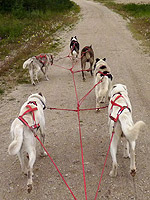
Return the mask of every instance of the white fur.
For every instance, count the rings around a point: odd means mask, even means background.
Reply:
[[[115,100],[118,94],[116,93],[122,93],[120,94],[124,97],[123,98],[121,97],[116,100],[116,103],[122,106],[127,106],[131,109],[130,110],[126,108],[123,111],[119,116],[119,118],[117,122],[116,123],[109,117],[108,122],[109,126],[109,130],[110,138],[112,135],[113,127],[115,127],[114,131],[115,131],[111,145],[110,150],[112,158],[113,163],[112,165],[112,169],[110,173],[110,176],[115,177],[117,174],[117,169],[118,167],[116,155],[117,153],[117,149],[118,143],[122,135],[126,137],[127,142],[124,151],[124,157],[130,157],[130,172],[132,176],[134,176],[136,172],[135,159],[135,150],[136,140],[138,137],[140,131],[141,131],[145,124],[143,121],[139,121],[134,124],[132,117],[132,110],[130,101],[128,95],[127,89],[125,85],[119,84],[117,84],[113,86],[111,91],[110,92],[110,101],[108,109],[108,116],[111,112],[111,116],[116,117],[118,112],[120,108],[117,106],[113,106],[112,110],[111,108],[112,104],[111,105],[111,100]]]
[[[110,68],[106,62],[102,59],[99,60],[99,61],[95,63],[94,76],[94,82],[95,86],[98,82],[100,82],[95,88],[96,101],[96,105],[97,111],[100,106],[100,103],[104,103],[106,102],[108,98],[108,94],[110,89],[112,85],[112,80],[106,76],[101,76],[101,74],[96,72],[100,71],[102,72],[104,71],[108,71],[110,74]],[[101,65],[102,66],[104,65],[107,67],[104,69],[100,69]]]
[[[21,167],[23,172],[28,175],[28,180],[27,184],[29,193],[32,189],[32,174],[33,166],[35,162],[36,158],[36,139],[32,131],[17,118],[12,123],[10,132],[12,137],[12,141],[8,148],[8,151],[10,155],[15,155],[17,154],[20,161]],[[38,110],[34,111],[35,116],[35,120],[37,124],[39,123],[40,125],[40,129],[39,127],[40,133],[40,137],[43,143],[44,143],[45,134],[44,136],[45,121],[43,109],[44,106],[43,103],[45,104],[46,102],[45,97],[40,94],[36,93],[29,96],[28,100],[25,102],[21,108],[19,115],[20,116],[27,110],[26,105],[27,105],[29,101],[36,101],[37,105]],[[28,123],[31,127],[34,123],[34,121],[31,113],[26,113],[23,117]],[[24,156],[23,157],[24,151],[28,154],[29,158],[29,161],[28,166],[25,165]],[[43,151],[43,148],[40,149],[42,150],[41,154],[44,155],[46,152]],[[36,107],[36,105],[30,104],[32,108]]]
[[[49,53],[43,54],[43,53],[37,56],[37,57],[41,55],[46,55],[47,60],[46,61],[44,64],[44,67],[43,64],[34,56],[30,58],[23,63],[23,69],[28,68],[30,76],[31,82],[34,86],[35,84],[34,78],[37,82],[39,82],[38,77],[39,70],[40,71],[42,71],[47,81],[48,79],[49,81],[47,73],[48,71],[48,66],[53,63],[53,59],[51,58],[51,54]]]

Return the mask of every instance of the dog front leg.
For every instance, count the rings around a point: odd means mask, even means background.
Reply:
[[[135,141],[131,141],[133,142],[129,142],[130,150],[130,174],[133,176],[135,176],[136,172],[135,159],[135,145],[136,145]]]
[[[32,85],[35,85],[35,83],[33,79],[33,74],[34,76],[33,71],[32,69],[29,69],[29,72]]]
[[[49,79],[47,74],[48,68],[49,67],[45,66],[45,77],[48,82]]]
[[[40,126],[40,138],[44,146],[45,138],[45,134],[43,132],[42,128]],[[47,154],[41,145],[41,156],[47,156]]]

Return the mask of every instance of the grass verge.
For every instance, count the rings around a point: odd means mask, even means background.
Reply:
[[[128,4],[116,3],[112,0],[94,0],[101,3],[102,3],[109,8],[118,13],[122,15],[124,18],[129,19],[129,27],[133,34],[136,39],[141,40],[143,45],[146,46],[146,52],[150,52],[150,4],[136,4],[132,3]]]
[[[56,55],[60,49],[60,38],[57,34],[57,32],[66,29],[68,30],[71,29],[79,17],[80,9],[75,3],[71,10],[66,10],[62,12],[53,12],[39,13],[39,18],[36,12],[36,17],[27,18],[21,19],[17,19],[11,15],[1,15],[2,19],[0,22],[0,29],[2,32],[2,24],[6,23],[3,29],[8,29],[8,33],[10,32],[10,28],[14,28],[13,35],[8,34],[10,36],[2,39],[0,36],[0,96],[4,96],[5,92],[9,91],[13,88],[18,84],[25,83],[30,83],[29,73],[24,71],[22,67],[23,62],[28,58],[34,55],[36,55],[42,52],[50,52],[54,55]],[[7,30],[4,30],[5,33],[7,33]]]

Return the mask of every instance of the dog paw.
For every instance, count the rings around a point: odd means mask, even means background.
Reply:
[[[123,158],[127,159],[131,157],[129,156],[131,155],[125,154],[124,153]]]
[[[41,152],[40,155],[42,157],[48,156],[46,155],[48,154],[44,151],[45,152]]]
[[[117,175],[117,165],[114,165],[112,169],[109,174],[111,177],[116,177]]]
[[[27,189],[28,193],[30,193],[32,189],[32,184],[28,184],[30,185],[27,185]]]
[[[136,174],[136,170],[134,169],[133,168],[130,172],[130,173],[133,178]]]
[[[112,177],[113,178],[117,176],[117,172],[114,172],[112,169],[109,174],[111,178]]]

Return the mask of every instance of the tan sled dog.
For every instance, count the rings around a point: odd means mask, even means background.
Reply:
[[[92,68],[92,66],[94,62],[94,52],[92,48],[92,44],[91,46],[86,46],[82,49],[81,54],[81,69],[84,70],[86,69],[86,63],[89,62],[90,64],[90,66],[89,70],[91,74],[91,76],[93,75]],[[85,81],[86,77],[85,79],[85,74],[83,70],[82,73],[83,81]]]
[[[33,166],[35,162],[36,158],[36,139],[34,135],[38,130],[39,128],[40,133],[40,137],[43,144],[44,144],[45,134],[44,136],[45,121],[43,109],[45,109],[46,105],[45,107],[46,102],[45,98],[41,93],[37,93],[29,96],[28,100],[24,103],[20,110],[19,117],[14,120],[11,126],[11,128],[10,132],[12,137],[12,141],[8,148],[8,151],[10,155],[15,155],[17,154],[20,161],[21,166],[22,170],[27,176],[28,177],[27,186],[28,192],[31,192],[32,188],[32,184]],[[25,165],[24,154],[25,151],[28,155],[29,160],[28,161],[28,166]],[[41,146],[42,150],[41,154],[46,156],[46,152],[44,152],[42,147]]]
[[[112,169],[110,173],[110,176],[115,177],[117,174],[117,169],[118,167],[116,155],[117,153],[117,149],[118,143],[122,135],[125,137],[127,141],[127,145],[124,152],[124,156],[126,157],[130,157],[130,172],[133,177],[136,173],[135,158],[135,152],[136,140],[138,137],[140,131],[141,131],[145,124],[143,121],[139,121],[134,124],[133,120],[132,119],[132,110],[130,101],[128,95],[127,89],[125,85],[119,84],[117,84],[112,87],[112,89],[110,93],[110,101],[108,109],[109,121],[108,119],[110,137],[111,136],[114,130],[114,133],[110,149],[111,154],[113,163],[112,165]]]

